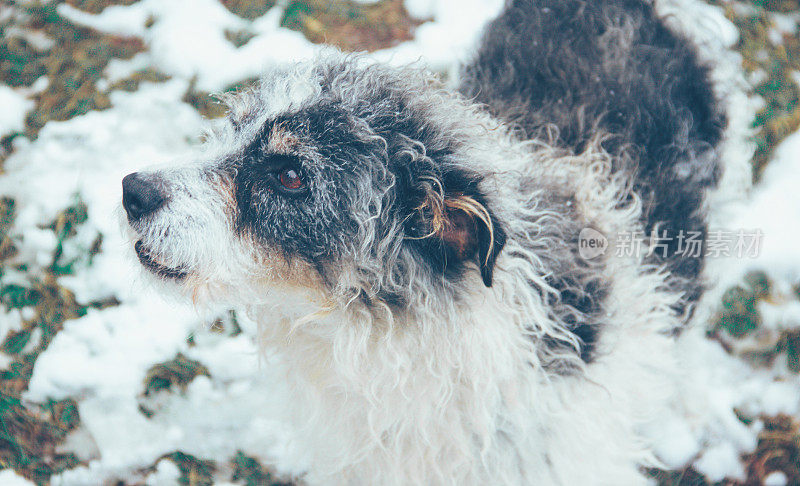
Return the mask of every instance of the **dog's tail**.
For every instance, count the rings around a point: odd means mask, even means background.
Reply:
[[[685,39],[664,27],[648,0],[509,0],[502,14],[489,25],[475,57],[462,71],[460,92],[486,105],[495,115],[515,124],[529,137],[536,137],[542,130],[555,126],[558,130],[558,145],[579,152],[600,132],[610,135],[602,147],[611,153],[626,152],[634,166],[616,168],[631,171],[633,186],[644,204],[643,225],[648,236],[654,230],[666,236],[666,251],[653,252],[656,263],[665,263],[673,275],[671,283],[686,296],[684,304],[692,304],[701,294],[702,250],[697,258],[680,251],[680,235],[705,240],[706,224],[703,203],[705,190],[716,185],[721,174],[717,148],[727,121],[712,92],[708,68],[699,62],[694,47]]]

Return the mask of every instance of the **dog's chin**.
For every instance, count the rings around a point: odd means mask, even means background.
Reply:
[[[134,249],[141,264],[150,272],[161,278],[169,280],[179,281],[183,280],[188,276],[188,272],[180,268],[169,267],[156,261],[148,250],[144,245],[140,239],[134,245]]]

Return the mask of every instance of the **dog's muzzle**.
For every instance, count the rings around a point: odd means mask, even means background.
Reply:
[[[162,207],[166,201],[166,196],[163,191],[159,182],[155,176],[135,172],[124,177],[122,181],[123,192],[122,203],[127,215],[128,221],[132,224],[148,215],[152,214]]]
[[[128,221],[132,226],[140,222],[146,217],[155,213],[165,205],[167,197],[157,176],[150,174],[144,174],[137,172],[125,176],[122,181],[123,194],[122,199],[122,204],[127,216]],[[164,278],[179,280],[187,276],[187,272],[180,268],[175,268],[162,264],[156,259],[140,238],[134,245],[134,249],[141,264],[151,272]]]

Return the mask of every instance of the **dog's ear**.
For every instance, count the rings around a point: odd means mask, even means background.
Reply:
[[[495,262],[506,241],[506,235],[498,221],[477,194],[473,196],[460,193],[447,193],[438,181],[426,184],[425,195],[421,204],[416,208],[421,220],[426,222],[427,234],[423,237],[435,240],[443,251],[443,265],[447,265],[447,260],[454,258],[461,262],[472,261],[476,263],[480,271],[483,282],[489,288],[492,284]]]

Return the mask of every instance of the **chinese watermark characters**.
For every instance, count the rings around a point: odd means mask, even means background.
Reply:
[[[579,235],[579,253],[583,259],[592,259],[604,254],[612,248],[616,256],[621,257],[642,256],[649,257],[654,255],[665,259],[670,257],[697,258],[705,257],[712,258],[734,257],[739,258],[756,258],[759,254],[764,234],[760,229],[716,230],[705,233],[701,231],[686,231],[682,230],[672,234],[665,230],[655,230],[648,235],[641,231],[618,232],[613,238],[609,238],[599,231],[592,228],[584,228]]]

